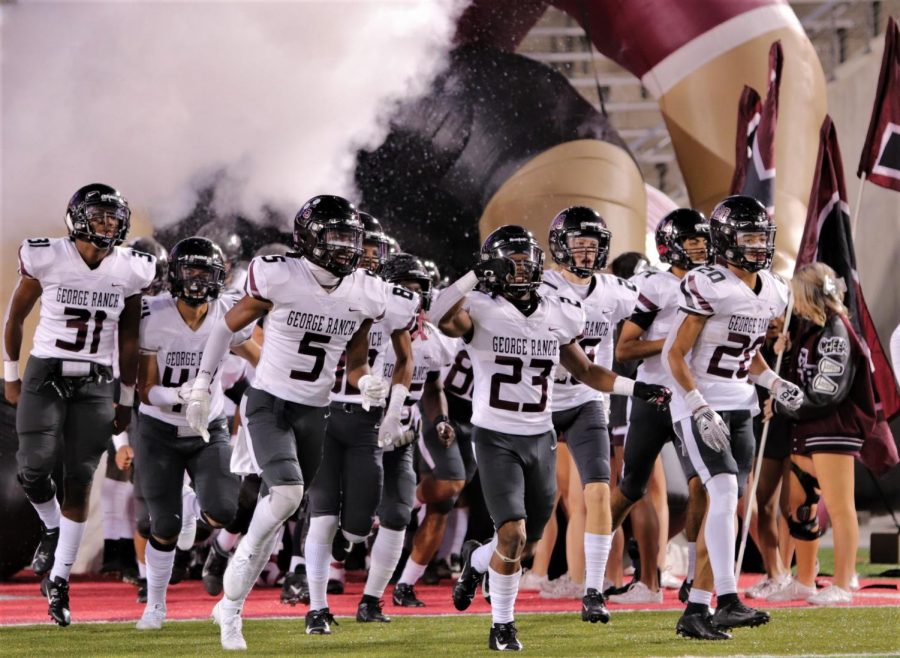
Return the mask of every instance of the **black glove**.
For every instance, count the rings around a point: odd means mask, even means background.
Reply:
[[[513,276],[515,272],[515,262],[508,258],[501,257],[480,261],[475,265],[474,270],[479,280],[490,285],[505,281],[509,276]]]
[[[660,411],[667,411],[672,394],[671,390],[664,386],[653,384],[648,384],[638,381],[634,383],[633,396],[641,399],[656,407]]]

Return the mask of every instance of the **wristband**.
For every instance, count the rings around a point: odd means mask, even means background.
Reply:
[[[613,384],[612,394],[628,396],[633,395],[635,380],[621,376],[617,376]]]
[[[436,427],[442,423],[449,423],[450,421],[449,417],[446,415],[441,414],[443,415],[440,415],[435,418],[433,423],[435,427]]]
[[[4,382],[14,382],[19,380],[18,361],[4,361]]]
[[[775,372],[771,369],[767,369],[755,377],[755,383],[764,388],[771,391],[775,383],[779,378]],[[751,381],[753,381],[754,377],[751,377]]]
[[[127,431],[114,435],[113,435],[112,439],[114,446],[117,451],[123,447],[130,445],[129,437]]]
[[[118,399],[118,403],[120,406],[133,407],[134,401],[135,387],[131,385],[120,384],[120,387]]]
[[[687,405],[691,409],[692,413],[703,407],[708,407],[709,405],[697,389],[693,389],[684,396],[684,400]]]

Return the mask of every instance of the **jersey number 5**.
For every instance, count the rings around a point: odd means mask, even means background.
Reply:
[[[490,398],[489,405],[494,408],[516,412],[541,412],[545,410],[547,400],[548,384],[548,379],[554,365],[552,361],[541,359],[532,359],[529,364],[529,368],[536,368],[541,370],[531,381],[532,385],[541,387],[541,397],[538,403],[520,403],[501,399],[500,392],[502,384],[516,385],[520,383],[522,379],[523,360],[519,357],[501,356],[496,356],[495,363],[512,367],[512,372],[508,374],[496,372],[491,379]]]
[[[316,381],[321,373],[327,353],[325,349],[319,345],[315,345],[315,343],[328,344],[331,340],[331,336],[311,332],[307,332],[301,340],[298,350],[299,354],[310,356],[315,359],[312,369],[307,372],[296,370],[291,370],[289,378],[302,381]]]

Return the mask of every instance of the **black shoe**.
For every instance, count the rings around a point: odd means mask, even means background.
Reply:
[[[179,583],[187,578],[191,559],[191,555],[190,551],[186,551],[176,548],[174,561],[169,583],[173,585]]]
[[[42,523],[42,535],[33,557],[32,564],[32,569],[37,576],[43,576],[51,570],[54,564],[55,552],[58,543],[59,535],[59,528],[47,529]]]
[[[52,580],[46,578],[44,587],[49,602],[48,611],[49,616],[60,626],[68,626],[71,622],[71,615],[69,607],[69,582],[58,576]]]
[[[490,591],[490,587],[489,572],[485,572],[481,583],[482,587],[482,593],[485,600],[489,605],[491,601]]]
[[[679,601],[684,604],[687,604],[693,581],[685,579],[681,585],[679,589],[678,596]]]
[[[417,598],[413,585],[402,583],[398,583],[394,588],[392,596],[392,601],[394,605],[402,607],[425,607],[425,604]]]
[[[452,553],[449,560],[449,564],[451,575],[456,575],[460,573],[462,568],[461,560],[459,554]]]
[[[610,614],[605,605],[604,599],[601,593],[597,590],[593,588],[588,588],[582,600],[582,611],[581,615],[582,621],[593,623],[600,622],[605,624],[609,622],[610,618]]]
[[[117,540],[119,546],[118,550],[121,567],[121,577],[123,582],[133,584],[137,584],[139,577],[134,541],[132,538]]]
[[[472,567],[471,560],[472,553],[482,544],[476,540],[468,540],[463,544],[461,557],[463,569],[453,589],[452,594],[454,606],[458,611],[464,611],[469,607],[475,595],[479,582],[481,582],[483,574]]]
[[[326,590],[327,594],[340,595],[344,593],[345,586],[343,581],[336,579],[328,579],[327,584]]]
[[[305,630],[306,634],[323,634],[321,635],[331,634],[330,624],[338,625],[333,616],[330,612],[329,608],[324,608],[317,610],[312,610],[308,611],[305,617]]]
[[[353,548],[353,544],[346,539],[339,528],[333,539],[332,548],[332,552],[331,550],[333,560],[339,562],[344,562]]]
[[[103,554],[103,559],[100,573],[119,573],[122,569],[122,563],[120,553],[120,544],[118,540],[108,539],[104,539]]]
[[[388,623],[392,619],[383,613],[383,601],[371,596],[364,595],[358,605],[356,617],[357,622],[363,623],[368,622],[377,622]]]
[[[768,613],[762,610],[747,607],[740,599],[737,599],[724,603],[719,602],[715,612],[712,617],[712,623],[721,628],[726,629],[741,627],[753,627],[765,624],[770,621],[770,617]]]
[[[146,604],[147,602],[148,591],[147,590],[147,578],[140,578],[137,583],[138,587],[136,599],[138,603]]]
[[[715,625],[712,616],[708,612],[702,613],[682,614],[676,625],[676,634],[692,639],[707,640],[727,640],[733,638],[730,634],[722,630]]]
[[[223,590],[223,576],[228,564],[229,555],[223,552],[215,540],[212,545],[203,567],[202,574],[202,580],[205,591],[211,596],[217,596],[221,594]]]
[[[298,565],[293,572],[286,573],[280,596],[280,603],[285,604],[295,605],[298,603],[309,604],[309,590],[305,567],[304,565]]]
[[[494,623],[491,629],[489,639],[489,649],[497,651],[519,651],[523,650],[523,646],[517,637],[517,629],[514,621],[500,624]]]

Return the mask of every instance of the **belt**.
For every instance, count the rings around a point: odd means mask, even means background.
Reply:
[[[331,409],[343,411],[343,412],[348,414],[361,413],[368,413],[363,408],[361,404],[344,402],[333,402],[329,405]]]

